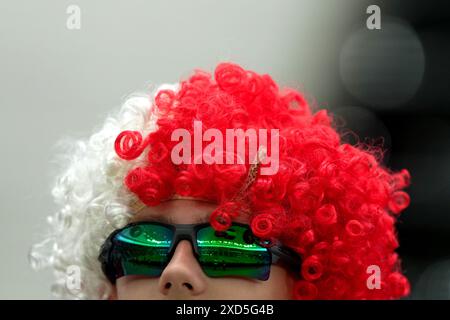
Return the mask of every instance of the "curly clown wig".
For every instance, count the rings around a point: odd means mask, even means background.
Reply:
[[[399,256],[394,252],[398,245],[395,227],[396,218],[409,204],[409,196],[403,191],[410,179],[408,171],[393,172],[381,165],[378,150],[360,145],[354,146],[344,143],[333,125],[333,118],[324,110],[314,112],[300,92],[288,88],[280,89],[270,76],[258,74],[231,63],[222,63],[217,66],[213,75],[200,70],[178,84],[161,86],[151,97],[137,96],[127,100],[117,115],[108,117],[102,129],[87,140],[68,143],[67,165],[53,189],[53,194],[61,209],[49,219],[51,232],[46,240],[33,248],[31,256],[34,261],[45,262],[55,270],[56,282],[53,288],[56,295],[63,297],[86,298],[106,298],[111,288],[97,260],[100,246],[111,231],[128,223],[133,213],[133,203],[153,206],[176,196],[204,199],[217,203],[217,208],[210,216],[211,225],[218,230],[225,230],[237,216],[245,215],[255,235],[267,239],[277,239],[300,254],[302,263],[292,297],[296,299],[395,299],[409,294],[409,282],[401,273]],[[214,127],[225,135],[226,129],[279,129],[279,168],[274,175],[263,175],[247,161],[241,164],[173,163],[170,152],[178,142],[171,139],[172,132],[180,127],[193,134],[193,121],[201,121],[204,130]],[[73,264],[81,268],[82,286],[78,292],[69,292],[65,287],[66,269]],[[380,288],[370,289],[367,282],[372,266],[379,267],[381,283]]]

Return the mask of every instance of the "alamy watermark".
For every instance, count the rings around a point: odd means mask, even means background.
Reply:
[[[366,23],[366,25],[369,30],[377,30],[381,29],[381,10],[379,6],[375,5],[371,5],[367,7],[366,13],[371,15],[367,18]]]
[[[68,15],[66,21],[66,25],[67,29],[72,30],[77,30],[81,29],[81,10],[79,6],[77,5],[69,5],[66,10],[66,14]]]
[[[369,290],[380,289],[381,289],[381,270],[379,266],[377,265],[371,265],[367,267],[366,272],[366,273],[371,275],[367,278],[366,285]]]
[[[66,268],[66,275],[65,284],[66,288],[70,293],[75,294],[81,291],[81,270],[79,266],[75,265],[71,265]]]
[[[254,164],[258,161],[262,164],[261,169],[261,175],[273,175],[277,173],[279,168],[279,129],[256,129],[250,128],[244,131],[243,129],[226,129],[224,138],[221,131],[214,128],[210,128],[203,132],[202,121],[194,121],[193,135],[186,129],[180,128],[173,130],[170,140],[179,142],[172,148],[171,155],[171,159],[175,165],[184,164],[189,164],[193,161],[194,164],[245,164],[247,159],[249,164]],[[265,155],[261,158],[258,157],[258,151],[265,150]],[[203,142],[209,143],[203,148]],[[192,161],[192,149],[194,153]]]

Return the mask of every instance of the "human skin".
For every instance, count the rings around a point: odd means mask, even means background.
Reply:
[[[269,279],[265,281],[234,276],[230,277],[213,278],[205,275],[194,255],[191,243],[187,240],[181,240],[178,244],[172,258],[160,277],[132,276],[125,276],[117,279],[110,299],[126,300],[131,299],[143,300],[186,299],[215,299],[219,300],[236,299],[252,299],[259,300],[282,299],[292,299],[292,291],[294,284],[294,276],[281,266],[272,264]],[[133,217],[132,222],[145,221],[159,221],[177,224],[186,224],[207,222],[216,205],[208,202],[182,199],[178,199],[164,202],[156,207],[147,207]],[[236,218],[235,222],[248,223],[244,218]]]

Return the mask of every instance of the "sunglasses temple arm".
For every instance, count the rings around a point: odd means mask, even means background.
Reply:
[[[301,257],[296,253],[289,249],[285,247],[278,246],[274,246],[269,248],[272,254],[272,263],[276,264],[282,262],[286,263],[287,264],[291,267],[293,271],[297,271],[300,269],[301,265]]]

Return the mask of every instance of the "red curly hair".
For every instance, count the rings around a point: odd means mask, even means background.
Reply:
[[[144,137],[137,131],[124,131],[117,137],[115,146],[117,154],[124,159],[132,161],[148,149],[146,166],[136,167],[127,174],[124,183],[145,205],[154,206],[175,194],[206,199],[217,202],[219,206],[209,219],[215,229],[226,229],[237,215],[247,214],[253,231],[257,237],[279,240],[300,254],[303,262],[293,294],[294,299],[395,299],[409,294],[409,282],[401,273],[398,255],[393,251],[399,246],[394,224],[399,213],[409,205],[409,196],[402,189],[409,185],[410,176],[407,170],[394,173],[381,165],[374,151],[342,143],[340,134],[333,128],[331,116],[324,109],[313,114],[302,94],[292,89],[280,89],[269,75],[260,75],[231,63],[220,63],[215,70],[214,77],[203,71],[198,71],[182,82],[178,91],[162,90],[156,95],[152,112],[157,113],[157,130]],[[215,128],[224,133],[228,128],[280,129],[279,172],[269,176],[258,175],[246,192],[245,201],[232,201],[246,180],[250,164],[189,164],[173,165],[169,152],[178,142],[170,140],[173,130],[183,128],[193,133],[193,120],[201,120],[204,129]],[[368,266],[377,265],[381,271],[381,289],[371,289],[367,287]]]

